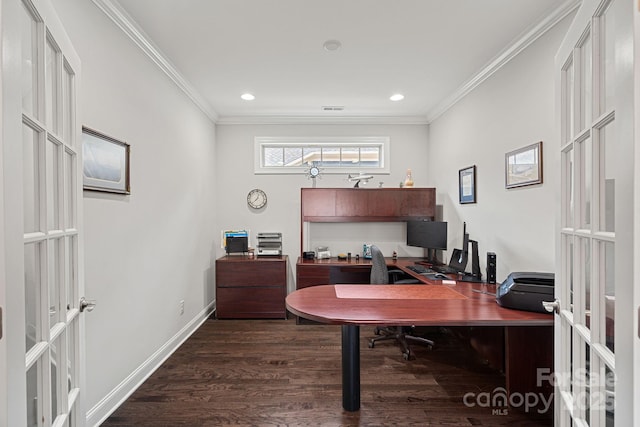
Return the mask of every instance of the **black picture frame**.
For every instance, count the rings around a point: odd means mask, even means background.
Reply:
[[[87,127],[83,126],[82,131],[83,175],[83,189],[86,190],[107,192],[123,194],[130,194],[130,145],[124,142]]]
[[[476,164],[459,170],[459,204],[465,204],[476,203]]]

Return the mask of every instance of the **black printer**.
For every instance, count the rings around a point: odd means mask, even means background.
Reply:
[[[498,287],[496,293],[496,301],[501,306],[514,309],[545,313],[549,313],[544,309],[542,301],[554,302],[554,273],[528,272],[512,272]]]

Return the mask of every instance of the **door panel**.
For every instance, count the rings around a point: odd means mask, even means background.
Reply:
[[[633,201],[616,194],[620,188],[632,187],[633,174],[624,174],[620,170],[633,170],[633,157],[621,152],[621,126],[628,126],[628,121],[618,120],[633,107],[624,101],[624,94],[633,89],[625,85],[624,58],[629,52],[625,47],[626,39],[622,15],[633,3],[629,0],[584,0],[556,56],[559,127],[561,178],[561,203],[558,225],[558,274],[556,278],[556,294],[561,309],[556,318],[556,405],[555,424],[559,426],[593,426],[634,425],[629,407],[616,407],[616,388],[620,381],[616,372],[633,372],[632,358],[617,358],[615,353],[617,304],[616,296],[622,288],[627,296],[633,296],[633,289],[620,281],[618,277],[628,277],[630,266],[616,261],[615,253],[633,253],[633,239],[616,239],[616,233],[632,229],[631,217],[618,214],[633,210]],[[616,417],[615,409],[622,410],[622,417]],[[628,315],[623,320],[630,324],[633,318]]]
[[[78,308],[79,297],[84,292],[80,274],[80,209],[81,181],[78,177],[81,156],[78,150],[80,133],[79,122],[76,117],[80,63],[55,13],[50,0],[5,0],[2,4],[2,22],[3,58],[10,59],[2,62],[2,105],[22,106],[18,115],[13,108],[2,108],[3,192],[8,213],[4,218],[3,248],[9,254],[22,254],[7,265],[7,282],[8,330],[5,336],[7,352],[7,388],[11,391],[0,424],[46,427],[55,426],[84,425],[86,416],[80,393],[83,382],[80,355],[84,341],[80,334],[82,318]]]

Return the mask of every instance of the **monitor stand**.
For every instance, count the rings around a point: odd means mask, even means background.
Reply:
[[[425,264],[436,265],[434,266],[443,265],[443,263],[439,261],[439,260],[437,256],[437,250],[435,249],[426,249],[427,253],[427,256],[424,262]]]
[[[471,254],[472,270],[471,274],[465,273],[464,274],[462,279],[459,280],[469,282],[482,282],[482,275],[480,269],[478,247],[478,242],[474,240],[468,240],[471,244]]]

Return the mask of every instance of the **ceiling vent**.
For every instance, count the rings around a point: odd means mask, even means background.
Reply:
[[[342,111],[344,110],[344,106],[322,106],[322,110],[325,111]]]

